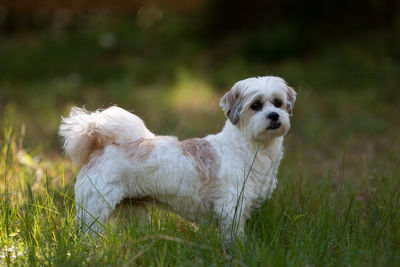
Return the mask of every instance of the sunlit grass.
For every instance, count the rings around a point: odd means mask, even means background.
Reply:
[[[325,177],[316,177],[309,168],[311,164],[297,156],[290,156],[290,150],[281,169],[279,185],[271,200],[266,202],[254,215],[246,227],[246,237],[236,239],[231,250],[219,235],[216,227],[206,223],[195,226],[175,215],[151,209],[151,223],[133,219],[123,223],[113,222],[98,239],[89,239],[74,222],[75,210],[73,191],[73,170],[67,161],[55,158],[51,161],[45,158],[37,159],[17,145],[18,133],[9,128],[5,128],[1,144],[1,174],[0,261],[6,265],[121,265],[128,266],[133,264],[148,265],[231,265],[235,266],[284,265],[304,266],[305,264],[339,266],[377,266],[400,264],[400,216],[398,209],[400,202],[400,167],[392,162],[390,148],[377,159],[360,159],[359,164],[366,164],[367,172],[347,172],[355,166],[348,164],[350,155],[344,155],[339,178],[335,172],[320,169],[320,174],[325,173]],[[301,171],[296,169],[296,162],[306,165]],[[351,187],[352,181],[358,181],[359,187]]]

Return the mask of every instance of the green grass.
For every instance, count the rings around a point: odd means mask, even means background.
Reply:
[[[275,266],[285,265],[296,266],[312,265],[323,266],[383,266],[400,264],[400,215],[398,211],[400,200],[399,163],[392,165],[389,159],[383,158],[379,161],[365,159],[361,164],[365,164],[367,169],[364,176],[359,173],[355,178],[347,174],[347,159],[345,154],[338,174],[326,170],[326,177],[314,177],[311,170],[296,170],[296,165],[305,163],[299,157],[293,162],[284,162],[281,169],[279,189],[254,215],[247,225],[246,236],[235,240],[232,251],[223,242],[216,229],[207,225],[199,225],[198,229],[174,215],[153,210],[151,224],[143,224],[134,220],[122,225],[109,225],[103,236],[94,240],[87,239],[74,222],[74,208],[72,180],[66,180],[64,168],[71,168],[61,160],[54,161],[49,159],[37,161],[19,149],[9,130],[2,143],[1,171],[2,183],[0,230],[1,262],[8,265],[133,265],[211,265],[256,266],[260,265]],[[356,187],[347,183],[356,178],[360,184]]]
[[[297,46],[285,43],[294,36],[289,27],[266,29],[224,37],[220,40],[211,42],[189,34],[183,25],[190,20],[165,13],[164,21],[152,28],[142,29],[130,18],[116,18],[93,23],[71,32],[54,32],[47,30],[1,39],[0,48],[0,206],[0,261],[2,265],[126,266],[139,265],[220,266],[400,266],[400,159],[398,155],[400,144],[399,107],[400,65],[398,59],[399,40],[384,31],[376,31],[336,40],[320,40],[308,51],[295,51]],[[219,131],[225,118],[218,108],[218,98],[236,81],[245,77],[266,74],[282,76],[298,90],[291,130],[285,141],[285,155],[280,168],[278,189],[251,218],[247,225],[245,237],[234,240],[232,247],[223,242],[216,228],[207,223],[194,226],[173,214],[152,210],[152,222],[148,224],[133,220],[126,224],[109,225],[102,237],[92,240],[86,238],[74,221],[75,214],[73,185],[77,170],[62,155],[57,130],[62,115],[66,115],[72,105],[85,105],[90,109],[116,104],[133,111],[145,120],[150,129],[159,134],[172,134],[182,138],[200,136]],[[116,35],[117,45],[111,49],[99,48],[98,39],[105,31]],[[295,35],[297,42],[302,43],[301,35]],[[283,55],[288,48],[289,56]]]

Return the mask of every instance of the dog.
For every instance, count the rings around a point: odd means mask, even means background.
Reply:
[[[243,233],[245,223],[253,211],[259,207],[261,203],[270,197],[277,184],[277,172],[283,153],[283,141],[290,128],[290,118],[296,98],[296,91],[281,78],[273,76],[266,76],[245,79],[237,82],[220,100],[220,105],[227,119],[222,131],[214,135],[180,141],[174,136],[157,136],[147,129],[143,121],[137,116],[117,106],[113,106],[101,111],[89,112],[84,109],[73,107],[68,117],[62,119],[59,134],[63,137],[65,154],[75,163],[82,166],[75,183],[76,219],[80,225],[85,226],[87,231],[102,232],[102,227],[116,207],[125,199],[138,200],[149,197],[170,207],[186,219],[197,222],[203,217],[211,215],[219,225],[223,234],[229,237],[232,233],[236,234]]]

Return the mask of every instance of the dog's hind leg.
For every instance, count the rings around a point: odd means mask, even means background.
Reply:
[[[126,194],[124,186],[115,182],[111,177],[106,174],[100,172],[102,175],[94,176],[86,175],[78,178],[75,188],[76,210],[76,220],[83,230],[93,235],[102,232],[106,229],[105,223],[116,206],[119,203],[126,197]]]

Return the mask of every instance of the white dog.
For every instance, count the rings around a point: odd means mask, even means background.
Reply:
[[[172,136],[156,136],[148,130],[140,118],[118,107],[111,107],[102,111],[90,113],[83,109],[73,107],[69,118],[63,118],[59,133],[65,139],[64,148],[67,155],[76,163],[83,165],[77,178],[75,189],[78,221],[92,230],[98,231],[118,204],[125,199],[142,199],[148,196],[167,205],[189,220],[198,221],[200,217],[212,215],[220,225],[225,235],[243,231],[245,221],[250,215],[265,199],[269,198],[277,183],[276,177],[279,164],[283,154],[283,137],[290,128],[290,116],[296,97],[296,92],[279,77],[267,76],[247,79],[238,82],[220,99],[220,105],[228,119],[222,131],[215,135],[181,141]]]

